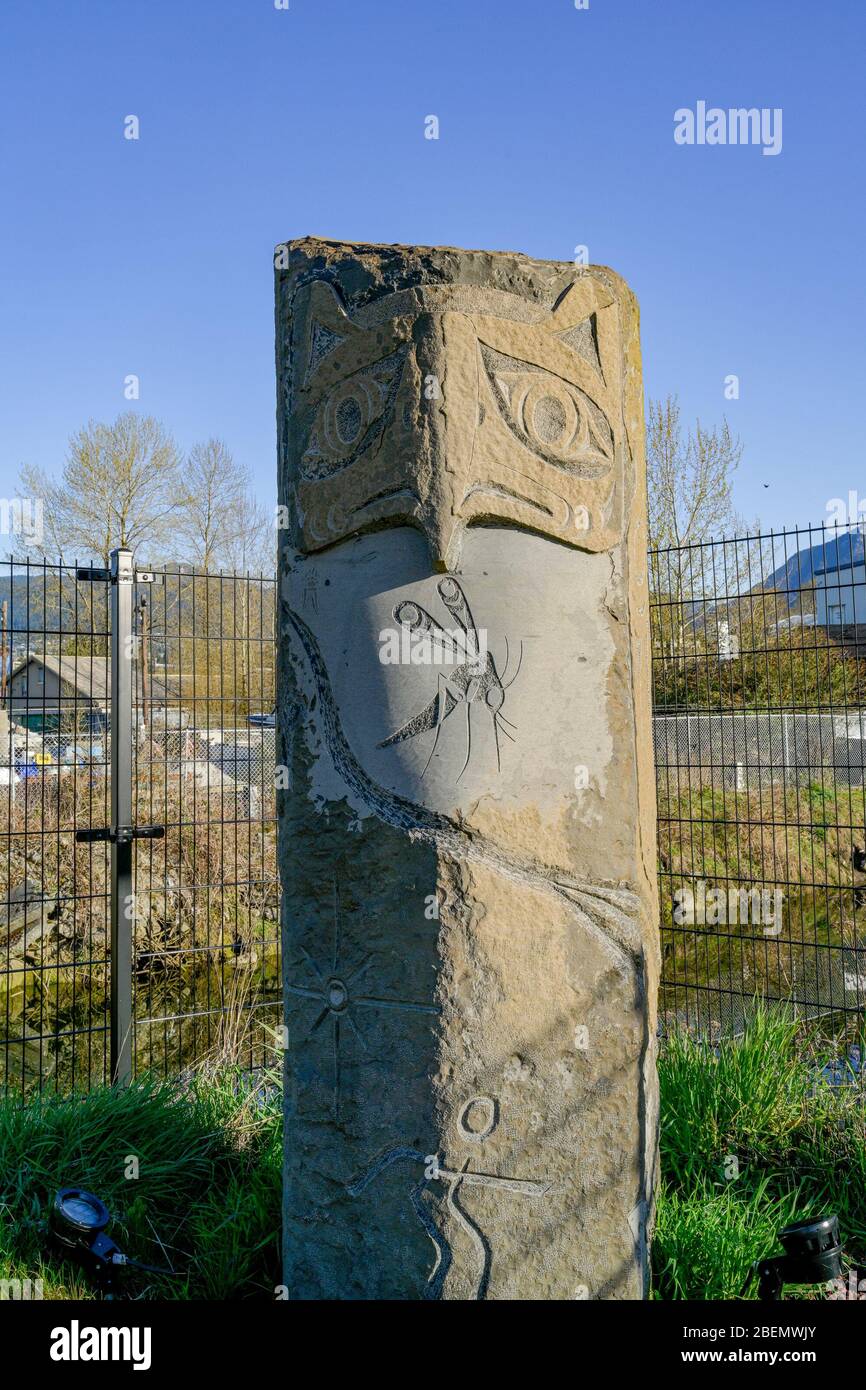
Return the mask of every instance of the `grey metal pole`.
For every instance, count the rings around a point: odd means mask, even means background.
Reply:
[[[111,843],[111,906],[110,1061],[112,1082],[122,1086],[128,1084],[132,1074],[132,927],[134,916],[132,869],[132,841],[128,831],[132,824],[132,684],[133,662],[132,613],[134,569],[132,551],[119,547],[110,554],[111,611],[111,822],[114,833]]]

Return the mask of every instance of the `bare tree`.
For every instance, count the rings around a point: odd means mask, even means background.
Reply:
[[[680,547],[715,538],[738,527],[740,521],[733,506],[732,489],[733,475],[741,459],[743,447],[739,439],[733,436],[726,420],[713,429],[705,429],[698,419],[693,430],[684,435],[677,396],[669,396],[663,401],[649,401],[647,449],[650,548]]]
[[[225,691],[232,690],[236,703],[231,707],[237,718],[245,718],[250,711],[250,700],[261,683],[263,672],[272,672],[274,603],[273,583],[271,579],[260,585],[254,578],[218,581],[225,590],[221,604],[223,633],[231,638],[223,651],[224,668],[230,662],[230,670],[224,669],[221,677]],[[237,576],[262,574],[271,577],[275,570],[275,530],[263,507],[254,495],[247,480],[233,513],[231,528],[225,536],[221,552],[221,563],[226,571]]]
[[[107,566],[111,549],[123,546],[139,551],[165,552],[171,533],[171,524],[183,502],[180,484],[181,461],[172,438],[157,419],[126,411],[110,425],[92,421],[70,439],[68,454],[59,479],[50,479],[40,468],[25,466],[20,473],[25,490],[44,502],[44,535],[41,548],[45,554],[100,558]]]
[[[214,697],[220,717],[229,722],[244,721],[253,703],[259,709],[267,681],[273,679],[273,577],[275,569],[275,531],[264,508],[255,497],[249,472],[221,441],[213,438],[192,447],[185,471],[185,501],[176,532],[176,556],[195,570],[178,575],[177,586],[179,632],[184,628],[183,615],[195,613],[195,633],[181,642],[181,655],[197,672],[197,698]],[[248,572],[266,575],[263,583],[241,577]]]
[[[212,571],[225,562],[225,551],[237,524],[237,516],[242,506],[247,486],[247,475],[222,441],[212,438],[194,445],[187,458],[184,470],[184,505],[175,525],[176,558],[183,558],[200,570]]]
[[[653,630],[656,647],[673,658],[686,649],[714,645],[718,619],[728,613],[728,604],[748,580],[748,564],[751,554],[748,542],[725,546],[720,552],[711,542],[747,529],[733,506],[733,476],[744,452],[742,443],[732,433],[726,420],[709,430],[698,420],[690,431],[684,432],[677,396],[649,403],[647,430],[648,495],[651,592],[654,598]]]
[[[231,568],[238,573],[252,572],[273,575],[276,568],[276,532],[273,519],[255,496],[248,485],[242,498],[236,517],[233,531],[226,545],[226,558]]]
[[[176,529],[179,553],[199,570],[212,571],[222,569],[238,572],[261,569],[270,574],[274,569],[273,529],[263,508],[254,495],[249,471],[236,460],[222,441],[212,438],[193,447],[186,462],[184,504]]]

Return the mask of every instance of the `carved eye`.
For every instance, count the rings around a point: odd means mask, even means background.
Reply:
[[[607,472],[613,463],[614,445],[611,427],[603,411],[578,387],[546,369],[508,357],[481,343],[480,348],[485,368],[502,415],[512,431],[525,446],[547,461],[583,477],[597,477]]]
[[[407,349],[402,347],[378,362],[357,372],[334,385],[319,405],[301,461],[302,476],[307,479],[322,479],[350,465],[372,444],[379,439],[390,419]]]

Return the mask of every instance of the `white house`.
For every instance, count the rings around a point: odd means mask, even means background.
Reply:
[[[849,563],[834,564],[814,571],[816,624],[830,629],[858,625],[866,625],[866,564],[862,562],[853,564]]]

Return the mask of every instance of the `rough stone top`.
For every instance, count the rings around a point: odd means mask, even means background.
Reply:
[[[430,282],[457,283],[510,292],[548,306],[557,281],[568,284],[581,275],[602,278],[618,296],[633,299],[625,281],[611,267],[537,258],[518,251],[344,241],[312,235],[279,243],[275,250],[276,279],[291,279],[318,271],[338,275],[346,298],[363,303],[365,289],[380,293]],[[282,262],[279,254],[284,248],[286,253]]]

